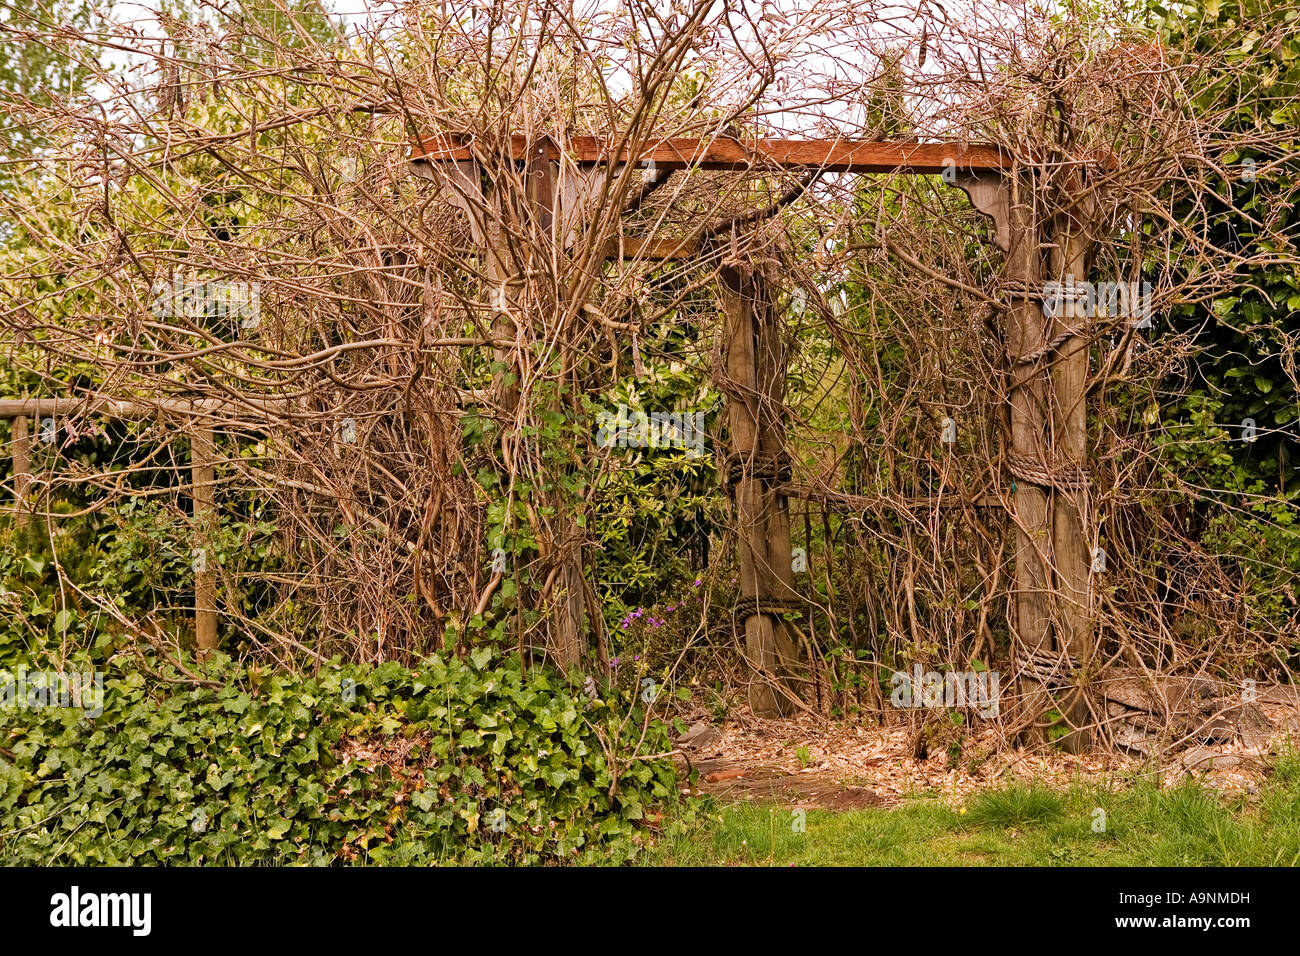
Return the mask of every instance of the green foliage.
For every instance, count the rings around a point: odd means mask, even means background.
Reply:
[[[1194,90],[1198,107],[1208,111],[1225,101],[1235,104],[1227,131],[1260,141],[1259,148],[1240,147],[1220,157],[1222,171],[1193,193],[1177,197],[1176,214],[1194,223],[1204,216],[1210,227],[1194,240],[1244,257],[1259,256],[1262,263],[1239,270],[1232,287],[1208,302],[1175,306],[1168,317],[1171,330],[1191,337],[1198,352],[1177,394],[1182,397],[1162,414],[1186,446],[1207,441],[1222,451],[1215,462],[1228,473],[1195,475],[1209,487],[1236,491],[1244,480],[1258,479],[1268,491],[1295,485],[1300,475],[1300,439],[1296,430],[1300,402],[1294,364],[1294,333],[1300,326],[1300,271],[1292,262],[1300,227],[1296,201],[1300,196],[1296,103],[1300,88],[1300,11],[1251,0],[1217,0],[1187,8],[1163,23],[1167,44],[1190,45],[1197,53],[1218,52],[1235,68],[1199,76]],[[1197,268],[1197,249],[1189,239],[1148,265],[1148,270]],[[1255,441],[1241,441],[1247,418],[1258,428]],[[1279,31],[1267,44],[1261,44],[1261,30]]]
[[[83,95],[91,72],[85,64],[92,52],[85,47],[57,37],[54,32],[60,28],[88,29],[91,21],[91,5],[75,0],[38,0],[34,3],[6,6],[0,13],[0,117],[6,117],[4,107],[13,102],[29,101],[39,106],[45,106],[56,100],[66,100]],[[15,162],[33,159],[48,143],[49,129],[31,124],[0,118],[0,158]],[[43,42],[20,42],[6,36],[6,29],[39,29],[47,34]],[[8,189],[16,175],[12,166],[0,163],[0,189]]]
[[[709,563],[711,537],[723,523],[726,509],[710,448],[690,450],[675,448],[646,449],[614,447],[603,453],[608,466],[594,484],[589,500],[593,510],[590,525],[600,544],[593,561],[603,593],[606,622],[611,631],[635,609],[655,605],[678,607],[694,595],[692,583]],[[689,357],[693,337],[698,334],[695,315],[684,309],[677,328],[667,321],[646,347],[649,356],[639,377],[610,389],[599,403],[588,403],[589,422],[598,422],[599,413],[624,405],[632,412],[678,411],[704,413],[704,431],[713,440],[720,440],[719,398],[698,366]],[[615,647],[618,653],[640,651],[645,645],[638,642]],[[626,623],[615,634],[628,630]]]
[[[157,621],[167,633],[187,633],[191,623],[194,550],[202,544],[227,581],[222,597],[226,609],[309,638],[313,632],[292,601],[278,601],[266,578],[283,566],[267,502],[256,493],[220,492],[220,524],[202,539],[186,515],[189,496],[157,485],[175,479],[175,471],[141,468],[121,478],[129,487],[153,487],[154,494],[113,500],[87,486],[66,485],[39,505],[53,510],[54,518],[35,518],[25,530],[16,526],[10,514],[0,514],[0,651],[0,660],[15,652],[37,653],[62,644],[108,656],[114,641],[109,631],[114,610],[133,622]],[[60,451],[35,443],[38,469],[54,471],[76,461],[115,472],[140,453],[140,444],[121,437],[119,432],[86,438]],[[243,646],[232,642],[227,648],[237,654]],[[70,587],[59,587],[59,570]]]
[[[103,594],[111,594],[120,608],[139,610],[167,600],[171,592],[193,586],[191,549],[188,545],[189,534],[183,516],[160,506],[157,502],[142,498],[132,498],[107,508],[107,525],[100,536],[103,557],[95,566],[95,583]]]
[[[1222,133],[1240,144],[1224,152],[1203,182],[1169,186],[1174,214],[1188,226],[1187,234],[1145,263],[1145,274],[1156,280],[1170,272],[1177,281],[1194,283],[1204,270],[1203,247],[1222,249],[1240,262],[1227,284],[1173,305],[1156,320],[1153,341],[1172,341],[1190,357],[1154,391],[1139,383],[1112,396],[1129,432],[1149,434],[1161,472],[1176,490],[1165,502],[1150,502],[1230,575],[1240,596],[1243,631],[1256,635],[1294,635],[1300,553],[1295,522],[1300,491],[1300,386],[1295,369],[1295,335],[1300,326],[1300,272],[1293,260],[1300,229],[1295,101],[1300,88],[1300,12],[1256,0],[1215,0],[1211,3],[1178,5],[1172,14],[1155,3],[1149,6],[1166,48],[1222,57],[1227,68],[1198,72],[1190,90],[1197,109],[1221,123]],[[1162,541],[1152,544],[1150,574],[1161,576],[1173,565]],[[1179,634],[1204,643],[1215,638],[1192,619],[1174,625]],[[1266,663],[1242,654],[1238,663],[1248,669]]]
[[[48,529],[36,525],[22,530],[8,521],[0,521],[0,662],[10,659],[43,654],[63,646],[77,647],[83,653],[102,656],[112,644],[107,619],[93,608],[80,591],[59,587],[57,567],[73,580],[84,581],[90,577],[98,554],[93,545],[94,528],[88,521],[55,519]],[[67,505],[58,505],[56,511],[68,511]]]
[[[113,665],[104,674],[103,714],[90,718],[74,708],[0,709],[0,859],[27,864],[446,864],[620,863],[639,852],[651,806],[669,801],[677,792],[670,762],[635,758],[643,724],[639,711],[622,712],[619,699],[587,699],[544,670],[522,671],[516,660],[494,661],[485,648],[467,659],[432,657],[411,670],[390,662],[368,670],[329,664],[310,677],[266,672],[218,656],[201,668],[213,686],[194,686],[164,664],[154,676],[141,667]],[[666,730],[656,721],[639,743],[641,755],[667,752]]]

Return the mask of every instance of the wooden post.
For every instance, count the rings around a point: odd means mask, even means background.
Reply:
[[[12,476],[14,499],[14,522],[17,527],[26,527],[29,521],[27,495],[30,479],[30,441],[27,416],[19,415],[11,420]]]
[[[427,162],[411,162],[412,173],[442,184],[445,199],[466,212],[473,242],[485,248],[493,338],[505,342],[517,339],[518,316],[536,303],[521,304],[516,290],[524,287],[523,277],[546,268],[545,253],[555,249],[560,197],[557,187],[560,151],[548,137],[530,140],[516,135],[508,146],[514,158],[523,161],[523,188],[521,197],[500,186],[492,195],[482,196],[479,166],[469,151],[451,161],[438,161],[441,171],[435,174]],[[587,647],[588,593],[580,516],[572,513],[572,502],[556,502],[549,510],[551,523],[531,522],[543,558],[553,562],[545,580],[552,607],[548,652],[554,663],[567,672],[579,667]],[[523,372],[514,348],[496,345],[491,397],[501,410],[502,455],[512,458],[519,436],[516,430]],[[538,593],[520,591],[518,601],[537,600]]]
[[[1089,525],[1089,490],[1085,479],[1069,491],[1058,487],[1053,494],[1053,552],[1056,585],[1058,640],[1082,668],[1090,663],[1093,641],[1089,590],[1090,550],[1087,529]],[[1064,299],[1051,326],[1052,338],[1075,329],[1082,333],[1069,337],[1059,349],[1052,371],[1053,467],[1086,476],[1087,455],[1086,388],[1089,346],[1085,330],[1089,317],[1086,303],[1074,296]],[[1081,226],[1065,215],[1059,216],[1051,262],[1054,276],[1067,289],[1076,289],[1086,280],[1089,244]],[[1064,715],[1075,728],[1089,723],[1089,709],[1082,684],[1064,705]],[[1062,740],[1062,745],[1073,752],[1085,752],[1091,744],[1091,731],[1079,728]]]
[[[585,551],[583,544],[585,532],[574,502],[560,498],[558,491],[550,524],[554,530],[551,543],[558,567],[552,592],[552,651],[559,667],[567,673],[578,671],[587,648],[588,619]],[[562,220],[559,160],[561,153],[549,137],[530,143],[526,166],[529,231],[532,236],[531,253],[549,252],[554,256],[560,255]],[[556,276],[554,319],[559,323],[565,310],[563,274]],[[564,336],[558,342],[564,350],[580,351],[580,346]],[[563,395],[557,393],[551,411],[562,412]],[[567,363],[560,374],[563,381],[569,379]],[[530,267],[540,272],[543,264],[537,263]]]
[[[215,556],[211,552],[211,545],[216,528],[214,481],[215,477],[215,451],[212,429],[196,425],[191,434],[191,471],[194,526],[198,531],[202,549],[201,555],[197,555],[194,580],[195,625],[197,647],[201,653],[214,649],[218,646],[218,634]]]
[[[515,207],[508,193],[487,197],[495,218],[486,229],[490,277],[498,285],[493,291],[494,314],[493,336],[506,341],[518,338],[516,324],[524,307],[537,307],[535,302],[520,303],[508,288],[527,288],[521,277],[547,269],[546,253],[556,251],[558,212],[559,151],[548,137],[528,142],[524,159],[522,201]],[[551,498],[547,523],[533,522],[533,529],[543,557],[551,563],[542,598],[551,601],[548,652],[554,663],[566,673],[579,671],[587,645],[588,614],[585,553],[581,542],[585,533],[571,501],[561,500],[558,492],[546,494]],[[498,346],[494,356],[500,367],[494,375],[493,392],[504,413],[505,447],[510,447],[521,437],[515,429],[521,397],[522,370],[515,350]],[[564,304],[558,301],[551,319],[560,320]],[[557,396],[551,410],[561,412],[561,398]],[[512,255],[512,231],[520,239]],[[557,282],[556,296],[562,294],[562,283]],[[560,340],[561,349],[574,344]]]
[[[784,622],[760,606],[763,598],[788,601],[794,596],[788,516],[784,497],[773,492],[774,479],[756,474],[755,462],[783,452],[774,400],[781,386],[779,340],[770,315],[763,315],[767,295],[760,277],[746,277],[737,268],[726,268],[719,277],[725,319],[723,335],[729,383],[728,410],[733,446],[733,459],[742,463],[733,485],[739,531],[742,599],[760,603],[745,616],[745,653],[753,672],[748,695],[752,712],[759,717],[785,716],[794,709],[784,682],[795,653]]]
[[[1009,239],[1006,273],[1012,299],[1005,313],[1005,336],[1012,363],[1009,376],[1011,443],[1009,468],[1014,486],[1012,518],[1016,526],[1013,629],[1015,658],[1020,670],[1021,712],[1035,721],[1024,733],[1027,743],[1045,742],[1047,725],[1041,719],[1049,704],[1047,689],[1025,665],[1035,656],[1052,654],[1050,599],[1052,538],[1047,485],[1029,475],[1035,465],[1047,469],[1047,383],[1042,357],[1031,357],[1047,344],[1047,331],[1039,301],[1041,290],[1040,244],[1032,191],[1034,182],[1032,174],[1010,180]]]
[[[994,219],[997,245],[1007,252],[1006,280],[1015,291],[1006,313],[1005,336],[1012,363],[1008,386],[1012,436],[1008,468],[1015,486],[1012,516],[1016,523],[1013,626],[1015,659],[1020,669],[1021,713],[1034,720],[1023,736],[1030,743],[1045,741],[1048,723],[1041,718],[1052,704],[1052,690],[1040,679],[1048,669],[1054,685],[1066,683],[1070,672],[1064,652],[1086,667],[1093,650],[1089,593],[1088,507],[1086,433],[1087,335],[1067,335],[1068,330],[1083,329],[1086,310],[1073,296],[1056,319],[1047,320],[1039,303],[1043,294],[1040,230],[1033,204],[1034,178],[980,172],[959,174],[957,182],[979,210]],[[1078,219],[1058,218],[1051,266],[1058,282],[1085,280],[1089,246]],[[1061,704],[1063,716],[1076,728],[1086,724],[1088,708],[1082,689],[1074,689]],[[1083,751],[1090,743],[1089,733],[1070,733],[1062,742],[1068,749]],[[1050,387],[1045,369],[1052,367]]]
[[[785,408],[786,352],[781,336],[771,288],[758,276],[753,279],[757,381],[760,398],[758,424],[759,454],[767,462],[786,460]],[[802,602],[795,587],[788,497],[774,489],[782,482],[779,476],[763,478],[762,515],[764,519],[768,559],[760,574],[761,594],[769,595],[787,604]],[[786,622],[776,621],[775,632],[783,670],[796,659],[796,647]]]

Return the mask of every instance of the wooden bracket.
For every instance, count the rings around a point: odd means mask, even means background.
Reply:
[[[1010,252],[1010,202],[1008,186],[1004,175],[997,172],[977,171],[973,172],[958,172],[954,185],[966,193],[977,210],[989,218],[995,224],[994,241],[996,246],[1004,252]]]

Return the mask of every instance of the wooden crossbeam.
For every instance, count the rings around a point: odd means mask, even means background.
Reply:
[[[128,401],[108,399],[63,398],[38,398],[0,399],[0,419],[14,419],[25,416],[38,417],[61,417],[83,412],[118,419],[147,419],[163,414],[196,414],[218,410],[226,403],[210,399],[160,399],[149,401]]]
[[[691,258],[699,252],[700,242],[698,236],[680,237],[627,236],[620,239],[611,239],[607,244],[605,254],[607,258],[624,258],[642,260],[659,260]]]
[[[218,398],[169,398],[120,400],[108,398],[48,397],[44,398],[0,398],[0,420],[81,415],[140,421],[169,416],[203,419],[209,427],[220,427],[219,417],[239,418],[241,424],[245,423],[243,416],[253,416],[257,414],[290,416],[296,413],[313,416],[319,414],[315,410],[296,408],[289,400],[272,398],[248,398],[241,401]],[[488,391],[481,389],[456,389],[457,404],[461,406],[479,404],[489,399]],[[471,339],[447,341],[446,346],[463,348],[494,345],[492,340]],[[648,258],[664,258],[670,250],[666,248],[658,255],[650,248]]]
[[[1006,171],[1011,168],[1011,157],[994,145],[982,144],[884,142],[847,140],[764,139],[751,144],[728,138],[665,138],[634,151],[614,149],[606,140],[591,136],[575,136],[564,142],[563,149],[575,163],[586,165],[633,162],[667,171],[686,169],[804,169],[843,173],[939,174],[950,168],[958,172]],[[474,159],[475,149],[461,137],[446,133],[417,139],[410,158],[412,162],[462,162]],[[530,141],[521,134],[511,135],[511,157],[522,162],[534,149],[543,157],[559,159],[559,147],[547,139]]]

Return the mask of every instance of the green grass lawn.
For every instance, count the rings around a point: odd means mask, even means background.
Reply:
[[[682,833],[663,839],[641,861],[649,865],[1003,865],[1295,866],[1300,863],[1300,758],[1289,756],[1278,761],[1257,795],[1225,798],[1190,781],[1164,791],[1149,783],[1076,786],[1063,793],[1022,786],[974,795],[962,809],[954,809],[930,799],[916,799],[894,809],[806,812],[804,832],[797,832],[797,815],[789,808],[760,804],[725,805],[707,800],[697,804],[696,815]]]

